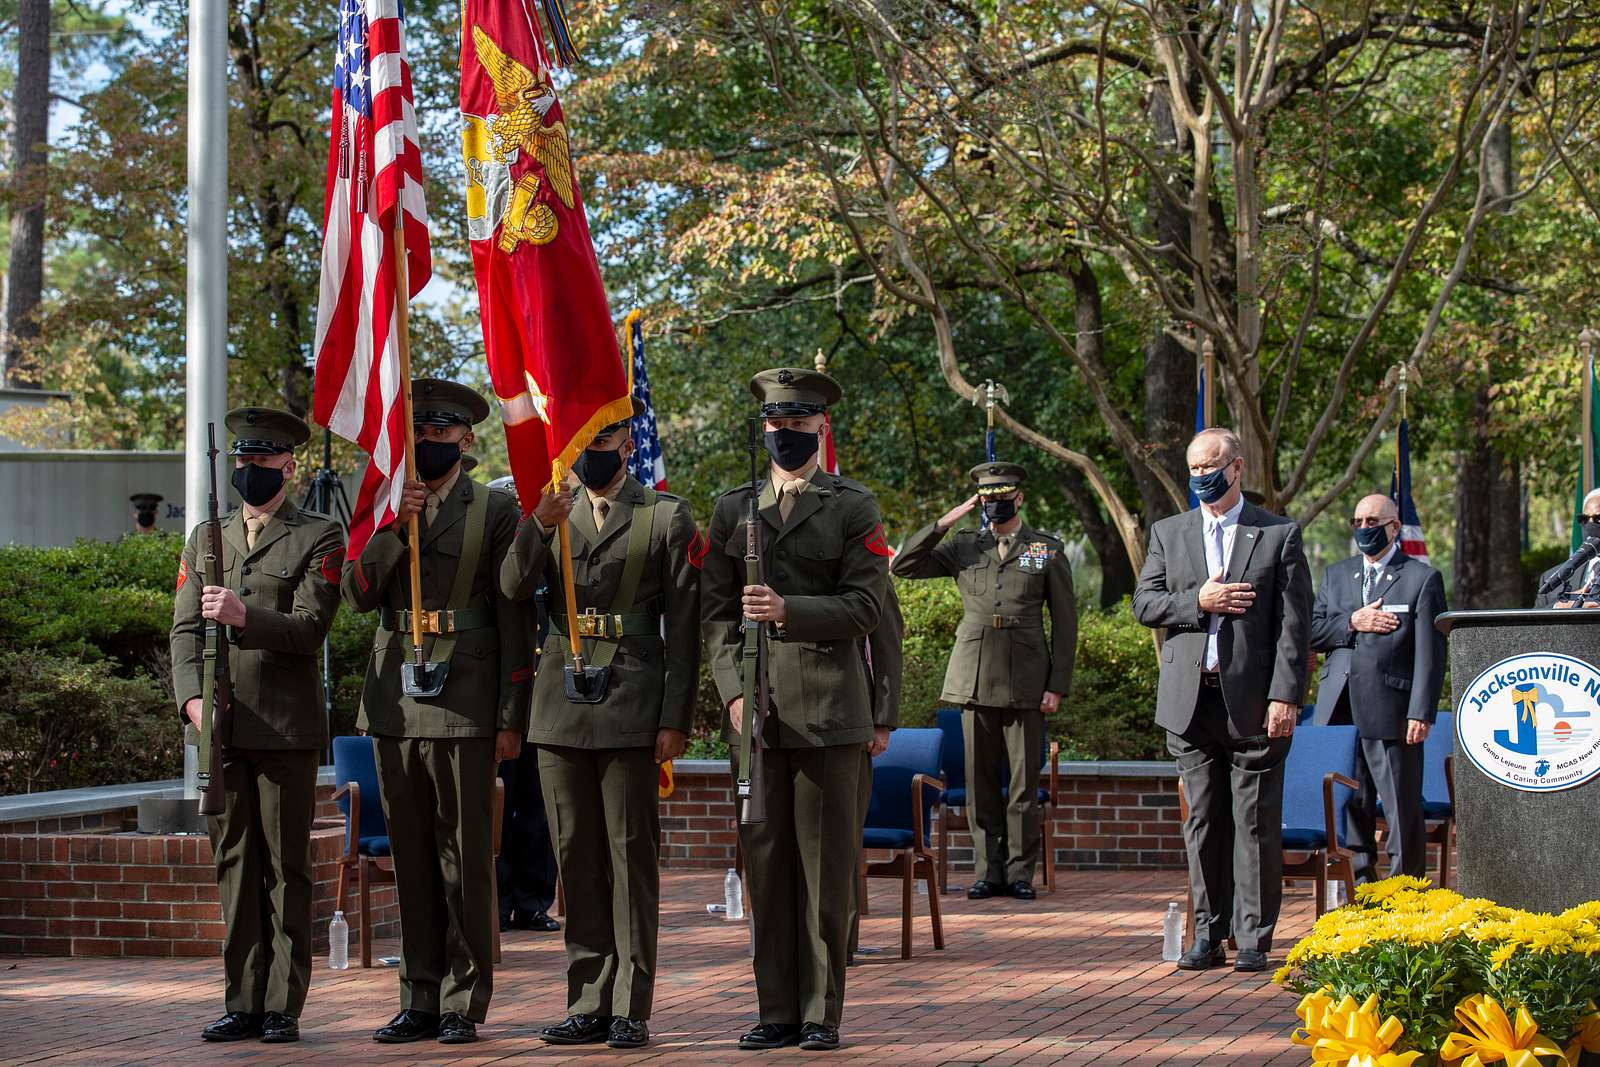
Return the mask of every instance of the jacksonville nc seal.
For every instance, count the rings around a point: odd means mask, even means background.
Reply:
[[[1527,653],[1504,659],[1486,669],[1465,688],[1457,712],[1458,747],[1483,773],[1503,784],[1519,790],[1541,792],[1568,789],[1583,784],[1600,773],[1600,670],[1582,660],[1551,653]]]

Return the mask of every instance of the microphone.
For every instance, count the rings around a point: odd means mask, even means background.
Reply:
[[[1540,586],[1538,593],[1542,595],[1562,587],[1571,576],[1600,552],[1600,538],[1591,536],[1586,538],[1569,559]]]

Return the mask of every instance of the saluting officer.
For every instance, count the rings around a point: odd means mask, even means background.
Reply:
[[[1036,898],[1031,881],[1040,857],[1040,810],[1037,797],[1045,716],[1054,713],[1069,688],[1075,653],[1077,618],[1071,571],[1060,540],[1026,526],[1021,515],[1025,470],[1020,464],[987,462],[971,469],[977,493],[913,535],[894,559],[893,573],[906,578],[955,577],[965,605],[948,665],[941,699],[961,706],[976,877],[967,895],[976,900],[1005,894],[1024,901]],[[979,504],[989,521],[988,531],[963,530],[944,542],[945,533]],[[1010,768],[1009,789],[1004,798],[998,771],[1003,763]],[[1048,606],[1051,625],[1047,640],[1043,612]]]
[[[544,1041],[562,1046],[603,1042],[616,1049],[646,1046],[655,977],[659,920],[658,765],[682,754],[692,716],[700,662],[698,573],[690,558],[697,531],[686,501],[644,486],[626,471],[634,446],[627,419],[602,428],[572,466],[583,489],[546,492],[520,530],[500,572],[504,595],[524,601],[545,581],[550,628],[534,683],[531,741],[537,743],[539,772],[554,833],[567,906],[568,1018],[541,1031]],[[555,530],[568,517],[573,580],[585,664],[600,673],[580,703],[569,699],[565,670],[573,666]],[[635,399],[634,417],[644,413]]]
[[[357,559],[346,565],[342,581],[343,598],[357,611],[382,610],[357,726],[376,738],[377,768],[390,837],[401,915],[401,1011],[373,1036],[381,1044],[436,1038],[443,1043],[474,1042],[491,998],[495,923],[492,843],[496,764],[517,755],[526,729],[530,679],[529,622],[525,608],[500,594],[499,572],[515,535],[518,509],[509,495],[489,490],[462,473],[462,452],[475,441],[471,427],[490,414],[480,394],[459,383],[422,378],[412,383],[418,480],[405,485],[396,521],[374,534]],[[404,692],[401,666],[412,659],[407,518],[421,515],[421,591],[425,660],[447,665],[442,690],[434,697]]]
[[[746,614],[770,630],[767,660],[771,708],[760,740],[766,821],[740,826],[752,906],[760,1024],[740,1038],[740,1048],[761,1049],[797,1044],[810,1051],[838,1048],[851,910],[861,840],[859,799],[862,747],[886,742],[889,727],[874,725],[872,690],[861,642],[880,622],[888,579],[886,545],[876,502],[860,483],[821,471],[817,459],[826,408],[841,396],[836,381],[819,372],[782,368],[756,374],[750,386],[761,407],[771,468],[760,490],[761,543],[768,585],[745,585],[745,521],[750,485],[722,494],[715,505],[702,579],[704,630],[717,686],[729,716],[723,738],[734,741],[742,722],[741,623]]]
[[[176,701],[187,721],[200,727],[206,620],[227,627],[233,700],[217,726],[222,732],[224,811],[208,821],[224,918],[225,1014],[201,1033],[207,1041],[229,1041],[257,1037],[268,1042],[296,1041],[311,968],[313,885],[310,845],[319,755],[328,742],[319,651],[339,606],[338,583],[344,543],[340,527],[325,517],[298,509],[286,496],[298,466],[292,450],[309,439],[308,425],[288,412],[254,407],[230,411],[225,424],[234,436],[232,484],[245,503],[223,521],[222,586],[203,586],[202,557],[209,551],[204,523],[192,530],[182,554],[170,640]]]

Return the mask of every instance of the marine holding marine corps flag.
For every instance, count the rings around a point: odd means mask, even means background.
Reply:
[[[631,418],[628,384],[574,173],[563,112],[550,80],[551,57],[529,6],[466,0],[463,8],[460,98],[467,188],[466,209],[484,342],[493,386],[501,405],[512,471],[527,514],[551,480],[551,461],[559,460],[565,469],[602,427]]]

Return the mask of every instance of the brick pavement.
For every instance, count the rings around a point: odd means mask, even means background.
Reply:
[[[663,926],[652,1046],[641,1052],[554,1049],[536,1040],[536,1029],[562,1017],[565,1001],[560,935],[508,934],[484,1041],[472,1046],[376,1046],[368,1035],[396,1009],[397,976],[392,968],[329,972],[318,959],[299,1045],[203,1045],[196,1031],[220,1013],[220,970],[216,960],[0,958],[0,1063],[137,1064],[481,1064],[524,1059],[550,1064],[637,1061],[731,1064],[818,1062],[937,1064],[1305,1064],[1307,1055],[1287,1042],[1294,1000],[1262,975],[1245,976],[1226,971],[1184,976],[1159,961],[1159,926],[1166,901],[1182,897],[1181,872],[1061,872],[1061,891],[1028,905],[1010,901],[975,903],[955,894],[944,897],[947,949],[932,950],[924,899],[919,896],[914,959],[899,960],[898,885],[876,879],[862,943],[883,949],[851,969],[844,1027],[845,1053],[812,1057],[794,1050],[740,1054],[735,1039],[754,1019],[755,996],[742,928],[708,917],[703,904],[721,897],[721,874],[713,870],[664,873]],[[1310,890],[1289,889],[1278,954],[1310,925]]]

